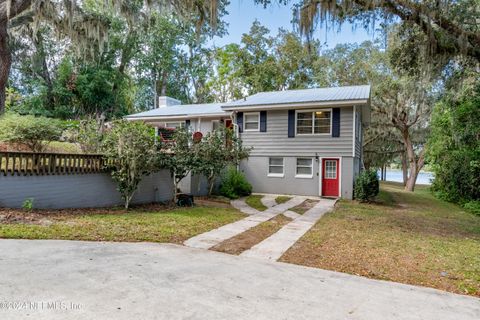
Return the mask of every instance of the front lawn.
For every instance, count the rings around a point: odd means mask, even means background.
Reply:
[[[284,254],[281,261],[349,273],[379,279],[432,287],[458,293],[480,296],[480,218],[455,205],[438,200],[431,195],[427,187],[417,187],[415,193],[405,192],[400,184],[386,183],[381,185],[381,193],[376,204],[363,204],[353,201],[340,200],[334,212],[328,214],[319,221],[309,232]]]
[[[142,241],[180,243],[193,236],[213,229],[240,219],[245,216],[233,208],[199,207],[191,208],[170,208],[158,207],[133,209],[127,212],[120,209],[99,209],[48,211],[39,210],[29,213],[18,210],[10,210],[4,209],[0,210],[0,238],[33,239],[57,239],[103,241]]]

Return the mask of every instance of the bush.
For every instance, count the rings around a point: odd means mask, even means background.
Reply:
[[[6,114],[0,118],[0,141],[22,144],[28,147],[33,152],[43,152],[50,141],[56,141],[60,139],[64,128],[63,124],[59,120],[42,117],[37,117],[29,115],[25,116],[21,116],[16,114]]]
[[[223,177],[222,180],[220,190],[220,194],[231,199],[235,199],[244,196],[250,195],[252,191],[252,187],[250,183],[246,180],[245,176],[234,168],[230,168]]]
[[[476,215],[480,216],[480,201],[478,200],[474,201],[470,201],[464,204],[464,208],[469,211]]]
[[[365,170],[360,173],[355,182],[355,198],[362,202],[367,202],[371,200],[378,195],[379,191],[379,182],[378,177],[376,171],[372,170]]]

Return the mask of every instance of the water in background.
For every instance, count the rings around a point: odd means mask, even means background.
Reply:
[[[387,169],[386,178],[387,181],[399,182],[403,182],[403,175],[402,171],[398,170],[395,170]],[[434,179],[434,177],[433,173],[429,172],[420,172],[417,179],[416,184],[421,184],[430,185],[432,180]],[[380,171],[378,171],[378,175],[380,176]]]

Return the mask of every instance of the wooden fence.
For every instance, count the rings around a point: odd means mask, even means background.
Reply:
[[[77,154],[55,153],[10,152],[0,152],[0,173],[6,176],[9,173],[13,175],[50,175],[73,174],[97,173],[107,171],[108,167],[104,160],[103,156],[99,154]]]

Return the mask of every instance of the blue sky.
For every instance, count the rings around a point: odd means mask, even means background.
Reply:
[[[219,47],[229,43],[240,43],[241,39],[243,33],[248,33],[250,27],[255,19],[259,20],[260,22],[271,30],[272,34],[276,34],[279,27],[292,31],[293,27],[291,23],[292,17],[292,3],[286,5],[279,5],[275,2],[265,9],[259,5],[255,5],[253,0],[232,0],[227,10],[229,14],[223,18],[229,24],[228,29],[229,34],[221,38],[216,37],[212,40],[212,44]],[[323,47],[333,48],[336,44],[343,43],[362,42],[366,40],[372,40],[372,34],[368,34],[364,29],[360,27],[353,30],[351,25],[344,24],[339,32],[337,28],[332,28],[325,33],[325,29],[318,28],[315,32],[314,37],[322,42]]]

